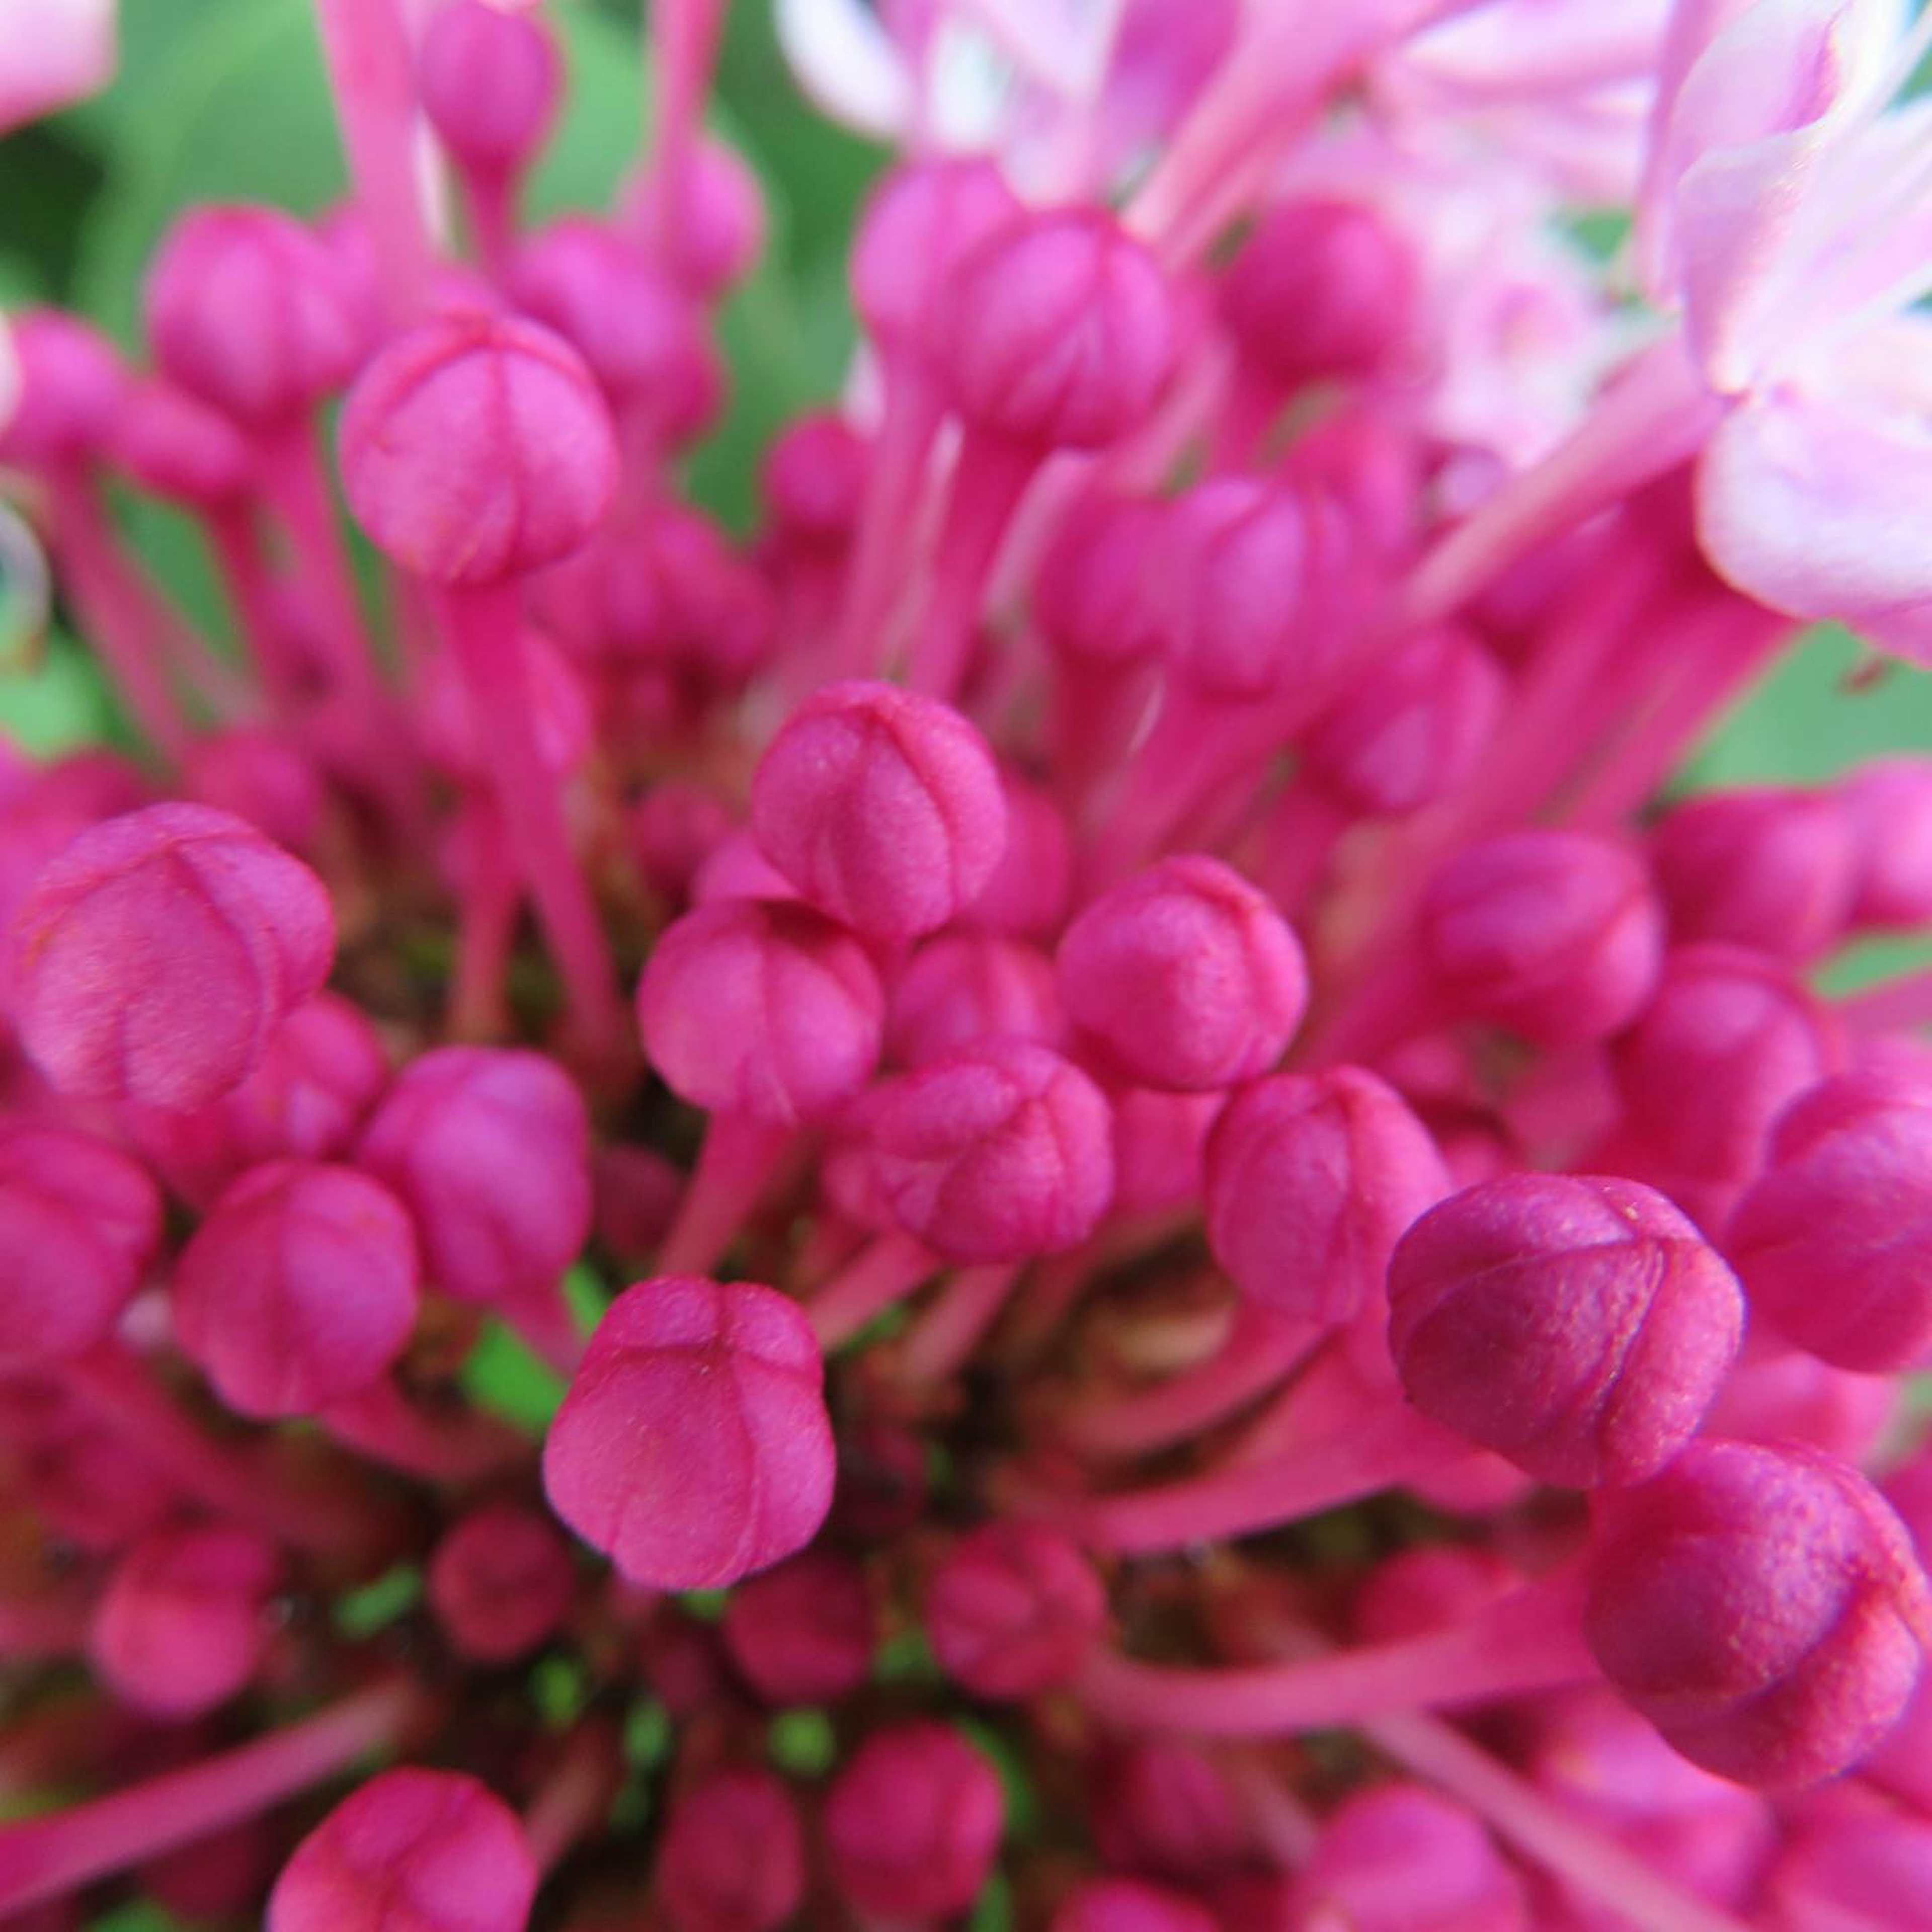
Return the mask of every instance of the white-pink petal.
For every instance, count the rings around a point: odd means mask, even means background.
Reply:
[[[0,134],[97,92],[113,77],[116,56],[115,0],[0,0]]]
[[[914,118],[917,91],[904,53],[866,0],[776,0],[775,25],[780,49],[803,90],[826,114],[856,129],[883,139],[897,138],[910,130]]]

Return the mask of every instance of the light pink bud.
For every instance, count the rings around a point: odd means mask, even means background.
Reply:
[[[625,203],[625,217],[639,238],[687,290],[700,300],[714,300],[751,272],[765,250],[768,224],[764,194],[756,172],[729,143],[700,133],[692,142],[682,167],[668,178],[662,170],[649,170],[634,179]],[[674,208],[670,196],[674,186],[681,191],[681,202]]]
[[[1104,1634],[1108,1613],[1106,1588],[1084,1552],[1065,1534],[1044,1524],[1017,1521],[985,1525],[961,1538],[940,1561],[927,1588],[924,1622],[935,1657],[946,1674],[974,1697],[998,1700],[1028,1698],[1066,1683],[1077,1672]]]
[[[775,526],[791,536],[812,544],[841,544],[849,536],[857,520],[864,495],[871,452],[866,440],[842,417],[829,411],[800,416],[778,434],[766,453],[760,469],[763,494]]]
[[[196,400],[184,390],[158,381],[130,385],[112,422],[114,458],[140,488],[170,501],[199,508],[213,508],[234,502],[252,483],[254,466],[248,440],[228,417]]]
[[[928,348],[940,298],[952,300],[949,278],[960,260],[984,239],[1018,219],[1021,206],[993,164],[982,159],[921,160],[887,176],[862,212],[851,255],[850,271],[855,307],[867,331],[889,352],[921,355]]]
[[[734,1666],[758,1696],[774,1706],[835,1702],[859,1690],[870,1678],[878,1635],[878,1620],[865,1570],[856,1562],[830,1552],[812,1550],[744,1582],[730,1598],[722,1628],[724,1645]]]
[[[288,734],[261,728],[244,726],[196,739],[183,764],[183,784],[196,801],[226,812],[254,826],[272,842],[302,854],[314,853],[331,805],[327,782],[311,751]]]
[[[1932,921],[1932,759],[1900,758],[1872,762],[1849,776],[1840,790],[1840,800],[1850,821],[1855,848],[1853,896],[1849,916],[1855,926],[1882,929],[1910,929]]]
[[[510,1663],[538,1647],[564,1625],[575,1593],[575,1571],[570,1548],[548,1516],[514,1504],[500,1503],[476,1508],[460,1518],[440,1540],[430,1559],[428,1575],[428,1604],[454,1648],[468,1660],[487,1666]]]
[[[1217,1921],[1205,1908],[1174,1892],[1132,1879],[1108,1878],[1083,1882],[1061,1903],[1051,1922],[1048,1932],[1216,1932]]]
[[[511,11],[480,0],[446,0],[430,19],[417,55],[417,82],[422,106],[440,138],[464,164],[486,175],[510,175],[530,160],[543,142],[554,118],[563,85],[562,67],[554,36],[539,14],[532,11]]]
[[[902,1066],[919,1066],[988,1036],[1000,1036],[1056,1046],[1064,1030],[1053,962],[1035,946],[987,934],[944,934],[925,944],[908,963],[894,988],[887,1037],[891,1056]]]
[[[673,1798],[665,1820],[656,1873],[657,1894],[674,1932],[775,1932],[791,1923],[803,1900],[807,1878],[805,1840],[797,1806],[783,1780],[767,1769],[747,1767],[714,1772]]]
[[[1150,657],[1160,647],[1160,614],[1148,580],[1158,553],[1155,535],[1169,514],[1163,504],[1095,494],[1082,499],[1063,523],[1042,563],[1034,584],[1034,613],[1049,643],[1069,658],[1100,666],[1121,666]]]
[[[88,323],[55,309],[34,309],[9,316],[8,324],[12,353],[19,368],[19,393],[11,410],[0,424],[0,461],[26,469],[63,469],[92,459],[113,440],[130,382],[113,344]]]

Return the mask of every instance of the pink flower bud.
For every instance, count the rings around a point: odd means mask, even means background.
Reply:
[[[576,1587],[572,1551],[550,1519],[534,1510],[506,1502],[476,1508],[460,1519],[439,1540],[428,1566],[428,1596],[430,1606],[452,1646],[466,1660],[486,1666],[510,1663],[542,1644],[562,1627],[569,1613]]]
[[[1354,1604],[1353,1633],[1361,1642],[1371,1645],[1396,1642],[1454,1627],[1476,1616],[1522,1584],[1520,1573],[1502,1558],[1484,1550],[1452,1542],[1420,1545],[1397,1550],[1379,1562],[1366,1577]]]
[[[1910,930],[1932,920],[1932,758],[1900,758],[1870,762],[1846,777],[1838,796],[1850,823],[1855,850],[1851,922],[1859,928]]]
[[[1932,1926],[1932,1820],[1875,1809],[1866,1813],[1826,1814],[1802,1823],[1764,1879],[1765,1915],[1760,1922],[1777,1932],[1856,1932],[1882,1927],[1890,1932],[1927,1932]]]
[[[983,159],[925,160],[896,170],[884,179],[862,213],[850,258],[850,273],[855,305],[866,328],[889,352],[923,353],[928,347],[939,299],[953,300],[949,280],[960,260],[982,241],[1018,218],[1020,206],[992,164]]]
[[[1160,614],[1148,581],[1155,556],[1155,532],[1170,514],[1162,503],[1094,494],[1082,499],[1064,520],[1041,564],[1034,587],[1034,613],[1049,644],[1069,658],[1100,666],[1121,666],[1151,656],[1160,646]]]
[[[874,1733],[834,1778],[824,1807],[824,1827],[832,1882],[843,1898],[860,1912],[896,1919],[926,1920],[963,1912],[974,1901],[992,1868],[1004,1827],[1004,1802],[998,1778],[985,1759],[955,1731],[940,1722],[914,1722]]]
[[[1307,977],[1301,950],[1293,932],[1268,899],[1224,863],[1203,855],[1170,857],[1092,902],[1067,928],[1057,953],[1061,995],[1070,1019],[1111,1070],[1138,1084],[1188,1092],[1222,1088],[1264,1072],[1280,1058],[1306,1007]]]
[[[1417,292],[1417,268],[1408,248],[1370,208],[1344,201],[1307,201],[1278,206],[1258,224],[1222,284],[1221,315],[1244,351],[1282,384],[1292,386],[1328,380],[1363,380],[1388,370],[1408,344]]]
[[[806,1545],[824,1520],[831,1500],[836,1457],[823,1390],[823,1357],[796,1304],[766,1286],[669,1276],[630,1287],[607,1310],[550,1432],[544,1455],[544,1486],[556,1513],[634,1582],[663,1590],[719,1588],[778,1562]]]
[[[556,1064],[535,1052],[452,1046],[420,1055],[397,1079],[364,1132],[356,1160],[392,1189],[409,1208],[422,1244],[428,1282],[459,1300],[484,1304],[555,1284],[587,1238],[590,1212],[586,1115],[577,1090]]]
[[[538,1870],[514,1814],[478,1780],[464,1774],[406,1768],[384,1772],[340,1803],[299,1845],[280,1876],[268,1902],[265,1932],[398,1932],[400,1924],[419,1932],[524,1932],[538,1881]]]
[[[1705,1439],[1690,1445],[1672,1468],[1642,1488],[1604,1497],[1592,1546],[1584,1634],[1606,1677],[1683,1756],[1720,1777],[1764,1789],[1803,1786],[1843,1772],[1868,1752],[1904,1712],[1920,1675],[1924,1645],[1932,1634],[1932,1598],[1904,1526],[1874,1489],[1853,1470],[1813,1450]]]
[[[1434,986],[1459,1012],[1508,1028],[1541,1046],[1586,1044],[1618,1031],[1636,1016],[1657,982],[1663,940],[1662,916],[1642,864],[1618,844],[1586,835],[1537,830],[1504,835],[1466,848],[1436,876],[1424,902],[1420,942]]]
[[[66,1129],[16,1122],[0,1125],[0,1360],[16,1365],[47,1365],[86,1352],[112,1329],[154,1259],[162,1234],[160,1198],[146,1172],[112,1144]]]
[[[1247,1863],[1255,1849],[1252,1832],[1233,1790],[1215,1760],[1196,1744],[1178,1739],[1153,1738],[1111,1751],[1100,1767],[1094,1795],[1094,1837],[1102,1856],[1111,1866],[1170,1879],[1193,1881],[1231,1873]]]
[[[692,782],[668,779],[652,786],[638,804],[629,820],[630,845],[644,881],[652,891],[676,907],[688,900],[694,874],[703,863],[734,831],[732,811],[715,792]]]
[[[238,204],[196,207],[178,222],[150,266],[146,292],[146,326],[158,364],[170,381],[237,421],[254,428],[271,428],[297,416],[353,377],[369,348],[362,312],[334,255],[320,237],[288,214],[272,207]]]
[[[1035,946],[987,935],[944,934],[924,945],[908,963],[894,989],[887,1036],[891,1056],[902,1065],[920,1065],[991,1036],[1057,1044],[1064,1030],[1053,963]]]
[[[632,230],[685,288],[700,300],[712,301],[750,273],[764,251],[768,223],[764,195],[757,174],[732,146],[700,133],[691,143],[682,168],[669,178],[662,170],[648,169],[637,177],[625,200],[625,216]],[[670,205],[673,188],[681,192],[680,206]]]
[[[806,1884],[806,1846],[797,1806],[783,1780],[767,1769],[747,1767],[715,1771],[673,1798],[666,1816],[656,1871],[656,1891],[674,1932],[775,1932],[791,1923],[803,1900]]]
[[[1108,214],[1088,208],[1022,214],[958,259],[936,310],[939,362],[956,407],[975,429],[1024,446],[1090,451],[1114,442],[1148,416],[1166,385],[1178,354],[1179,326],[1174,298],[1156,260]]]
[[[92,326],[55,309],[35,309],[10,315],[8,324],[13,354],[19,368],[20,388],[14,407],[0,423],[0,462],[31,470],[62,469],[92,459],[116,435],[130,381],[112,343]]]
[[[1327,1820],[1315,1850],[1298,1880],[1294,1896],[1304,1924],[1312,1928],[1331,1921],[1358,1932],[1526,1932],[1531,1922],[1522,1883],[1474,1816],[1448,1800],[1418,1786],[1389,1782],[1355,1792]]]
[[[314,872],[235,817],[204,806],[170,803],[128,814],[86,831],[40,873],[14,916],[10,950],[15,1018],[28,1052],[62,1092],[181,1108],[199,1106],[234,1088],[260,1064],[276,1030],[292,1010],[318,991],[331,966],[336,934],[327,894]]]
[[[877,974],[862,946],[839,927],[802,906],[725,898],[688,913],[666,930],[652,952],[638,991],[638,1011],[646,1049],[654,1066],[679,1096],[704,1108],[784,1127],[825,1118],[862,1090],[873,1076],[880,1052],[884,1001]]]
[[[1658,1193],[1625,1179],[1524,1174],[1502,1178],[1460,1192],[1424,1214],[1396,1247],[1389,1270],[1390,1343],[1408,1400],[1434,1420],[1508,1457],[1540,1480],[1583,1487],[1641,1482],[1665,1466],[1690,1438],[1730,1369],[1742,1334],[1743,1301],[1734,1276],[1689,1222]]]
[[[818,908],[870,938],[915,937],[944,926],[988,885],[1005,844],[1006,810],[998,770],[983,737],[961,714],[936,700],[883,683],[852,682],[826,686],[799,706],[764,754],[752,782],[752,830],[764,856]]]
[[[562,64],[554,36],[536,13],[509,11],[481,0],[446,0],[430,18],[417,53],[416,76],[422,106],[440,138],[464,164],[484,175],[509,176],[529,161],[542,144],[554,116],[563,84]]]
[[[731,1594],[723,1624],[723,1641],[735,1666],[760,1699],[773,1706],[822,1704],[841,1700],[862,1688],[871,1675],[878,1634],[878,1621],[865,1571],[857,1562],[829,1552],[812,1550],[746,1582]]]
[[[274,1544],[254,1532],[230,1525],[199,1525],[156,1530],[129,1550],[118,1562],[95,1612],[88,1641],[93,1664],[117,1698],[153,1715],[179,1719],[212,1711],[246,1687],[261,1663],[270,1633],[267,1605],[282,1583],[282,1562]]]
[[[1016,1261],[1075,1247],[1096,1228],[1111,1202],[1113,1181],[1109,1108],[1097,1087],[1076,1067],[1048,1048],[1018,1041],[986,1040],[932,1063],[879,1091],[870,1118],[878,1177],[893,1215],[904,1228],[949,1258],[966,1262]]]
[[[535,323],[470,311],[438,317],[392,340],[358,377],[343,413],[340,434],[343,481],[352,509],[379,547],[396,561],[440,584],[487,585],[554,562],[580,546],[597,528],[615,492],[619,459],[610,415],[585,365],[562,340]]]
[[[1083,1882],[1062,1902],[1051,1922],[1048,1932],[1216,1932],[1217,1920],[1204,1908],[1178,1894],[1132,1879],[1108,1878]]]
[[[298,854],[313,853],[331,805],[325,778],[312,753],[290,735],[268,729],[245,726],[198,739],[183,764],[183,782],[196,801],[230,813],[253,826],[272,842]]]
[[[112,423],[115,460],[141,488],[167,500],[197,508],[213,508],[232,502],[250,487],[254,469],[248,439],[226,416],[196,400],[184,391],[158,381],[130,385]]]
[[[1006,836],[1003,851],[987,886],[962,910],[959,922],[969,928],[1022,938],[1043,938],[1058,932],[1065,917],[1072,883],[1072,840],[1065,815],[1046,790],[1003,766],[1000,775],[1006,808]]]
[[[23,1494],[43,1522],[62,1538],[87,1551],[110,1552],[122,1548],[160,1525],[174,1510],[178,1500],[173,1486],[163,1474],[131,1454],[123,1436],[94,1420],[76,1407],[60,1410],[28,1431],[20,1450],[20,1475]]]
[[[829,411],[800,416],[780,432],[766,453],[760,470],[764,496],[774,525],[792,537],[813,544],[839,544],[848,538],[859,518],[871,453],[867,440],[842,417]]]
[[[416,1244],[407,1213],[388,1190],[351,1168],[280,1160],[251,1169],[225,1192],[183,1251],[173,1277],[172,1304],[178,1339],[231,1409],[256,1419],[308,1414],[366,1388],[399,1360],[413,1330],[418,1301]]]
[[[1297,1319],[1338,1325],[1352,1320],[1378,1296],[1394,1244],[1421,1212],[1450,1191],[1450,1178],[1432,1138],[1400,1097],[1374,1074],[1345,1066],[1310,1077],[1280,1075],[1241,1089],[1219,1117],[1208,1144],[1204,1201],[1209,1239],[1215,1257],[1245,1295],[1260,1305]]]
[[[1089,1561],[1070,1538],[1045,1524],[1017,1521],[985,1525],[961,1538],[941,1560],[927,1589],[925,1626],[940,1667],[973,1696],[996,1700],[1028,1698],[1065,1683],[1076,1674],[1104,1634],[1108,1612],[1106,1590]]]

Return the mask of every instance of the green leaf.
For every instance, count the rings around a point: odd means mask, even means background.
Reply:
[[[566,1388],[562,1378],[532,1352],[506,1325],[493,1318],[485,1322],[464,1366],[460,1378],[465,1393],[481,1407],[536,1436],[545,1433],[562,1399]]]
[[[398,1565],[372,1582],[339,1598],[333,1606],[333,1618],[338,1629],[352,1639],[366,1638],[388,1627],[416,1606],[423,1596],[424,1581],[422,1570],[412,1564]]]
[[[772,1718],[768,1731],[767,1748],[772,1762],[780,1770],[800,1779],[816,1780],[827,1774],[838,1760],[837,1732],[830,1717],[824,1710],[806,1706],[779,1712]]]
[[[97,669],[86,650],[72,639],[59,634],[50,638],[36,663],[0,671],[0,736],[38,758],[50,758],[78,746],[94,743],[117,734],[112,709]]]

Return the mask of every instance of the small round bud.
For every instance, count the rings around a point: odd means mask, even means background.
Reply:
[[[487,1666],[508,1664],[536,1649],[563,1626],[576,1590],[574,1568],[569,1547],[549,1518],[533,1510],[507,1503],[486,1505],[464,1515],[440,1538],[429,1562],[427,1594],[430,1606],[452,1644],[467,1660]]]
[[[1101,668],[1125,666],[1152,656],[1161,646],[1160,613],[1149,583],[1160,534],[1169,514],[1165,504],[1094,493],[1079,500],[1060,525],[1042,562],[1034,584],[1034,614],[1049,644],[1070,659]]]
[[[1036,947],[986,934],[944,934],[923,945],[908,964],[893,992],[887,1041],[892,1058],[903,1066],[917,1066],[992,1036],[1058,1045],[1064,1030],[1053,962]]]
[[[935,1656],[946,1674],[974,1696],[992,1700],[1027,1699],[1070,1681],[1104,1635],[1107,1616],[1106,1593],[1090,1561],[1070,1538],[1044,1524],[1017,1521],[986,1525],[961,1538],[941,1560],[927,1589],[924,1622]]]
[[[1048,1048],[1022,1042],[988,1040],[944,1057],[880,1090],[871,1110],[870,1124],[878,1178],[892,1214],[903,1228],[949,1258],[965,1262],[1018,1261],[1076,1246],[1096,1229],[1111,1202],[1113,1183],[1110,1110],[1099,1089],[1078,1069]]]
[[[1900,758],[1873,761],[1846,776],[1838,796],[1850,828],[1854,848],[1852,895],[1848,916],[1855,928],[1911,930],[1932,920],[1932,758]]]
[[[40,873],[14,915],[10,948],[15,1019],[27,1052],[61,1092],[179,1108],[201,1106],[236,1087],[260,1063],[282,1021],[318,991],[332,964],[336,933],[326,891],[313,872],[236,818],[204,806],[167,803],[128,814],[86,830]]]
[[[876,1069],[880,1051],[884,1001],[876,971],[863,948],[844,930],[805,907],[727,898],[688,913],[664,932],[652,952],[638,990],[638,1010],[646,1051],[656,1070],[682,1098],[705,1109],[785,1127],[825,1118],[864,1090]]]
[[[713,301],[750,273],[764,251],[768,224],[764,195],[757,174],[730,144],[700,133],[692,142],[682,167],[671,179],[662,170],[650,169],[635,178],[625,201],[625,218],[634,232],[685,288],[700,301]],[[671,206],[673,185],[682,190],[680,206]]]
[[[93,326],[56,309],[32,309],[8,316],[9,340],[19,372],[19,392],[10,412],[0,410],[0,462],[28,470],[65,468],[92,460],[116,436],[130,381],[112,343]]]
[[[381,1773],[339,1804],[299,1845],[276,1883],[268,1903],[264,1932],[395,1932],[400,1922],[414,1932],[524,1932],[538,1881],[538,1872],[515,1815],[478,1780],[464,1774],[406,1768]]]
[[[1637,1016],[1656,985],[1663,944],[1663,918],[1643,866],[1619,844],[1586,834],[1536,830],[1504,835],[1468,848],[1445,866],[1428,890],[1421,914],[1420,944],[1431,982],[1458,1012],[1505,1027],[1541,1046],[1588,1044],[1619,1030]]]
[[[1353,1605],[1353,1634],[1366,1646],[1394,1642],[1453,1628],[1488,1609],[1504,1596],[1522,1587],[1521,1573],[1502,1558],[1481,1549],[1454,1543],[1438,1543],[1401,1548],[1381,1560],[1364,1580]]]
[[[1121,1747],[1103,1759],[1096,1784],[1093,1835],[1102,1857],[1112,1866],[1180,1881],[1194,1881],[1233,1874],[1248,1862],[1255,1849],[1251,1830],[1237,1798],[1220,1765],[1201,1748],[1178,1738],[1152,1738]]]
[[[368,1126],[356,1154],[357,1162],[390,1186],[410,1210],[422,1246],[427,1282],[459,1300],[491,1304],[522,1291],[549,1289],[560,1277],[587,1239],[590,1214],[587,1118],[578,1090],[556,1064],[535,1052],[451,1046],[420,1055],[397,1079]]]
[[[1389,1269],[1390,1343],[1406,1393],[1423,1413],[1546,1481],[1585,1487],[1641,1482],[1666,1466],[1691,1437],[1729,1370],[1742,1337],[1744,1304],[1734,1276],[1683,1215],[1650,1189],[1623,1179],[1524,1174],[1504,1177],[1464,1191],[1426,1213],[1397,1246]]]
[[[1932,1598],[1904,1526],[1874,1489],[1853,1470],[1814,1450],[1702,1439],[1649,1484],[1605,1497],[1592,1545],[1584,1634],[1600,1666],[1620,1692],[1684,1756],[1720,1777],[1762,1789],[1802,1786],[1842,1772],[1868,1752],[1905,1710],[1920,1675],[1924,1646],[1932,1634]]]
[[[834,1779],[824,1807],[824,1827],[832,1882],[844,1899],[861,1912],[897,1919],[924,1920],[961,1913],[972,1904],[992,1869],[1004,1831],[1004,1804],[999,1780],[987,1761],[953,1730],[938,1722],[919,1722],[874,1733]]]
[[[1063,1003],[1084,1041],[1125,1079],[1145,1086],[1190,1092],[1220,1089],[1265,1072],[1280,1056],[1301,1018],[1308,998],[1306,965],[1296,937],[1268,900],[1227,866],[1204,855],[1170,857],[1091,902],[1066,931],[1056,956]]]
[[[1208,1143],[1204,1202],[1210,1244],[1216,1260],[1250,1300],[1292,1318],[1336,1325],[1351,1321],[1379,1295],[1390,1252],[1417,1216],[1449,1192],[1451,1181],[1433,1140],[1400,1098],[1376,1075],[1345,1066],[1310,1077],[1278,1076],[1241,1089],[1220,1115]]]
[[[1124,1216],[1154,1214],[1198,1206],[1203,1182],[1205,1149],[1209,1135],[1226,1100],[1224,1093],[1181,1094],[1136,1087],[1114,1088],[1108,1095],[1114,1120],[1114,1210]]]
[[[813,1550],[745,1582],[730,1597],[722,1628],[723,1641],[735,1666],[760,1697],[772,1706],[817,1705],[835,1702],[859,1690],[870,1678],[878,1635],[878,1621],[865,1571],[857,1562],[834,1553]]]
[[[446,0],[430,19],[417,56],[417,82],[422,107],[441,140],[464,164],[485,175],[508,176],[529,161],[542,143],[554,119],[563,86],[562,64],[554,37],[538,14],[508,10],[482,0]]]
[[[616,490],[619,458],[609,412],[577,353],[549,330],[520,320],[467,311],[438,317],[392,340],[358,377],[343,413],[340,434],[343,481],[352,509],[379,548],[395,561],[438,583],[487,585],[553,563],[580,546],[597,528]]]
[[[1081,1885],[1063,1901],[1051,1921],[1048,1932],[1215,1932],[1218,1921],[1202,1906],[1176,1893],[1132,1879],[1110,1878],[1089,1881]]]
[[[776,1932],[790,1923],[802,1902],[807,1880],[805,1840],[797,1806],[783,1780],[768,1769],[745,1768],[715,1771],[673,1798],[666,1816],[656,1872],[656,1892],[674,1932]]]
[[[774,525],[802,542],[839,544],[848,537],[859,519],[866,489],[870,452],[867,440],[842,417],[829,411],[800,416],[778,435],[764,457],[760,472],[764,498]]]
[[[998,770],[983,737],[961,714],[936,700],[883,683],[853,682],[826,686],[800,705],[764,754],[752,782],[752,829],[763,854],[817,908],[870,938],[913,938],[944,926],[986,887],[1005,845],[1006,809]]]
[[[322,771],[310,748],[298,742],[291,734],[245,725],[196,740],[183,762],[183,785],[196,801],[232,814],[250,824],[275,844],[302,854],[314,852],[332,804]]]
[[[1064,920],[1072,885],[1072,838],[1065,814],[1044,789],[1003,767],[1000,776],[1006,808],[1006,835],[1004,850],[987,886],[961,914],[960,923],[970,930],[1041,939],[1057,932]]]
[[[807,1544],[823,1522],[831,1500],[836,1457],[823,1390],[824,1360],[806,1318],[793,1301],[765,1286],[669,1276],[630,1287],[606,1311],[550,1430],[544,1453],[544,1486],[556,1513],[634,1582],[659,1589],[718,1588],[780,1561]]]
[[[198,401],[184,390],[160,382],[130,385],[113,422],[115,460],[142,488],[165,500],[200,509],[213,509],[231,503],[250,486],[254,467],[248,440],[229,418]]]
[[[961,259],[983,240],[1018,218],[1021,207],[994,166],[982,158],[920,160],[887,175],[862,214],[850,261],[854,302],[866,328],[889,353],[926,353],[940,302],[952,300],[949,278]]]

